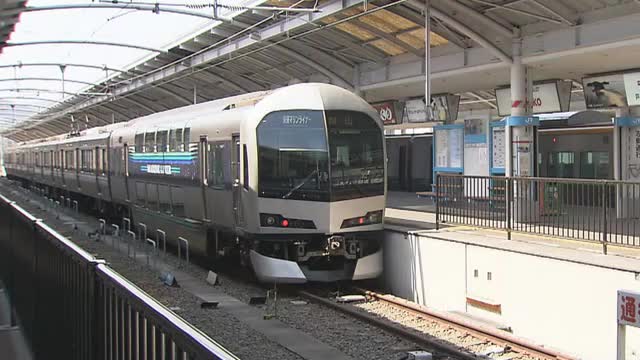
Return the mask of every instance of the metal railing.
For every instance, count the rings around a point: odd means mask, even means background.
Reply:
[[[178,316],[106,265],[104,261],[92,256],[8,199],[0,195],[0,276],[8,291],[10,300],[15,309],[18,324],[23,328],[36,359],[107,359],[238,359],[221,346]]]
[[[640,247],[640,183],[606,180],[565,179],[557,178],[463,176],[456,174],[437,174],[435,195],[436,203],[436,228],[445,223],[451,223],[505,230],[510,238],[512,232],[520,232],[598,242],[602,243],[605,254],[607,244]]]

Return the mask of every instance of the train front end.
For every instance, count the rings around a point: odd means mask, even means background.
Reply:
[[[264,282],[294,283],[368,279],[380,276],[383,266],[382,238],[386,191],[384,130],[376,112],[362,99],[343,89],[328,85],[308,84],[300,86],[299,91],[309,93],[302,99],[301,94],[291,93],[297,86],[288,88],[287,105],[289,109],[269,111],[256,126],[257,157],[257,232],[250,250],[251,263],[259,279]],[[295,105],[298,99],[302,105]]]

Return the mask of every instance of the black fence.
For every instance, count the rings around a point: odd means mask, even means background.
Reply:
[[[438,227],[443,223],[451,223],[506,230],[510,238],[512,231],[583,240],[601,242],[606,253],[606,244],[640,247],[640,183],[603,180],[544,178],[466,176],[454,174],[438,174],[436,181],[436,222]]]
[[[132,359],[237,359],[234,355],[179,317],[107,266],[104,261],[92,256],[5,197],[0,196],[0,277],[4,282],[15,310],[11,322],[22,327],[33,353],[35,359],[95,360]]]

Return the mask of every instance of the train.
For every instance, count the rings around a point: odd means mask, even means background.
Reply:
[[[179,246],[178,241],[187,241],[191,252],[208,259],[232,258],[251,268],[261,283],[292,283],[346,281],[376,278],[383,270],[382,232],[386,198],[386,157],[383,125],[374,109],[363,99],[345,89],[327,84],[307,83],[292,85],[274,90],[245,94],[169,110],[122,122],[9,146],[3,157],[8,178],[44,187],[51,197],[67,196],[76,199],[83,206],[99,213],[129,218],[135,227],[144,227],[147,238],[164,231],[170,245]]]

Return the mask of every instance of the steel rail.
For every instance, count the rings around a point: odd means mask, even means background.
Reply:
[[[564,360],[576,360],[571,356],[539,345],[500,330],[463,320],[442,312],[436,311],[400,298],[390,295],[381,294],[368,290],[356,287],[355,289],[363,294],[384,302],[388,303],[412,313],[422,316],[475,336],[506,347],[511,347],[515,351],[541,357],[545,359]]]
[[[398,336],[439,352],[447,354],[452,356],[456,359],[469,360],[475,360],[479,359],[476,355],[466,352],[454,346],[445,344],[405,329],[403,326],[384,321],[379,318],[356,310],[349,306],[341,305],[337,303],[306,291],[301,290],[296,293],[312,301],[318,303],[373,325]]]

